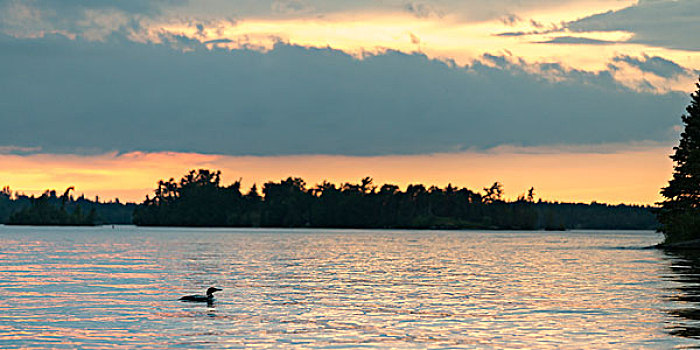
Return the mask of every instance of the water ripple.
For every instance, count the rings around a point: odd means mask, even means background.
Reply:
[[[369,348],[436,349],[449,348],[557,348],[664,348],[698,346],[700,314],[700,260],[691,255],[669,255],[655,250],[619,249],[657,244],[659,236],[649,232],[497,232],[421,231],[190,229],[118,227],[114,230],[107,228],[0,227],[0,348],[281,348],[290,349]],[[213,305],[177,302],[182,294],[199,292],[212,285],[224,288]]]

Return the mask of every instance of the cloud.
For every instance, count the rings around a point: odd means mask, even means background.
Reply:
[[[644,55],[640,58],[623,55],[613,58],[613,62],[622,62],[637,68],[642,71],[652,73],[663,78],[675,78],[682,75],[690,75],[694,73],[672,61],[656,56],[651,57]]]
[[[681,50],[700,51],[700,41],[697,34],[700,30],[700,1],[694,0],[641,0],[636,4],[617,11],[611,11],[586,17],[566,24],[567,29],[577,32],[602,31],[625,31],[635,33],[630,42]]]
[[[514,14],[507,14],[507,15],[501,18],[501,22],[505,25],[509,26],[513,26],[522,21],[522,18]]]
[[[80,11],[88,9],[97,10],[102,10],[106,9],[123,11],[128,13],[151,14],[159,12],[162,7],[187,3],[187,0],[151,0],[147,1],[139,0],[121,0],[117,1],[109,0],[63,0],[59,1],[49,0],[0,0],[0,6],[5,6],[22,3],[28,6],[44,11],[53,12],[58,16],[65,17]]]
[[[550,40],[537,42],[535,43],[550,44],[558,44],[581,45],[609,45],[617,43],[613,41],[600,40],[583,37],[563,36],[559,36],[561,37],[556,37]]]
[[[529,66],[500,56],[488,56],[465,67],[419,55],[391,51],[359,60],[340,51],[278,44],[268,52],[243,49],[237,50],[209,49],[193,40],[177,42],[189,50],[173,50],[170,44],[139,44],[113,37],[106,43],[67,39],[59,35],[30,40],[0,36],[0,147],[40,147],[43,152],[84,153],[148,151],[171,151],[237,155],[326,154],[355,155],[418,154],[492,148],[501,145],[536,146],[641,141],[668,141],[676,138],[674,130],[688,97],[677,93],[656,94],[636,92],[618,84],[608,72],[592,73],[567,69],[558,64]]]
[[[518,37],[536,35],[542,35],[556,33],[562,33],[563,29],[554,25],[548,29],[543,29],[542,25],[538,23],[538,30],[529,31],[525,31],[503,32],[494,34],[494,36],[501,37]]]
[[[145,1],[134,0],[116,1],[98,0],[94,1],[82,0],[70,0],[60,1],[38,0],[23,1],[15,0],[0,0],[0,32],[17,37],[31,38],[58,33],[72,37],[81,36],[90,40],[100,40],[116,31],[137,27],[142,16],[155,16],[163,6],[167,6],[182,3],[178,0],[167,0]]]
[[[481,21],[504,18],[516,18],[518,13],[531,12],[541,9],[559,8],[567,5],[584,3],[589,0],[433,0],[429,1],[399,0],[356,0],[352,1],[340,0],[199,0],[195,1],[179,0],[122,0],[118,1],[102,0],[67,0],[63,1],[41,0],[0,0],[0,4],[5,3],[22,3],[33,8],[47,9],[58,13],[62,16],[72,17],[68,14],[88,8],[95,10],[115,10],[133,15],[154,16],[164,13],[173,18],[220,19],[234,17],[239,19],[252,18],[275,18],[308,17],[343,14],[364,14],[396,13],[402,11],[408,11],[421,18],[429,16],[448,14],[464,21]]]
[[[27,147],[7,146],[0,146],[0,155],[15,154],[31,154],[36,153],[41,151],[41,147]]]
[[[296,0],[275,0],[271,5],[271,10],[275,13],[286,14],[290,14],[294,15],[312,12],[314,8],[304,1]]]
[[[0,0],[0,33],[23,38],[35,38],[50,34],[61,34],[72,38],[79,37],[94,41],[102,41],[114,33],[126,33],[133,39],[141,42],[150,40],[159,33],[185,25],[199,28],[193,35],[203,35],[206,28],[209,32],[214,29],[201,23],[233,23],[238,21],[267,19],[271,20],[309,18],[318,19],[328,15],[336,19],[348,16],[375,16],[383,14],[397,15],[401,12],[408,12],[419,18],[440,18],[447,12],[456,19],[467,21],[481,21],[506,16],[514,16],[508,9],[536,6],[536,1],[527,1],[523,4],[509,0],[501,0],[489,3],[476,0],[471,0],[466,3],[450,0],[433,3],[416,1],[396,0],[379,1],[371,0],[346,1],[332,0],[200,0],[196,1],[178,0],[156,0],[152,1],[130,0],[117,1],[97,0],[71,0],[61,1],[39,0]]]
[[[517,37],[529,35],[534,34],[536,33],[525,32],[523,31],[518,31],[516,32],[507,32],[499,33],[495,34],[495,36],[504,37]]]
[[[418,18],[441,17],[444,15],[432,5],[418,2],[412,2],[404,5],[404,9]]]

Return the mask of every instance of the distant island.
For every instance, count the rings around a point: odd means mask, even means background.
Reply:
[[[77,198],[69,193],[75,188],[69,187],[60,197],[55,190],[48,190],[38,197],[25,195],[20,193],[13,193],[9,187],[4,187],[0,192],[0,223],[8,225],[67,226],[93,226],[103,224],[131,224],[133,212],[136,204],[132,203],[108,202],[100,202],[99,198],[92,200],[88,199],[81,195]]]
[[[78,204],[70,213],[66,209],[66,204],[70,191],[75,188],[69,187],[61,198],[61,206],[54,206],[50,201],[50,196],[46,193],[37,198],[31,198],[31,205],[13,213],[5,224],[12,225],[55,225],[88,226],[93,226],[97,224],[96,211],[94,207],[90,209],[89,213],[85,215]]]
[[[401,191],[398,186],[389,184],[376,187],[368,176],[357,183],[332,184],[326,181],[316,186],[308,187],[303,179],[291,177],[281,181],[264,183],[260,194],[255,184],[244,194],[239,180],[227,186],[220,184],[221,172],[204,169],[190,171],[177,182],[173,179],[159,181],[153,197],[147,196],[143,203],[100,202],[70,195],[71,187],[60,196],[54,191],[47,191],[39,197],[14,194],[6,186],[0,193],[0,223],[12,225],[70,225],[133,224],[144,226],[235,227],[263,227],[452,229],[519,230],[609,229],[657,229],[659,224],[650,206],[571,203],[564,203],[535,200],[534,187],[513,201],[503,200],[503,185],[497,182],[480,192],[448,185],[444,188],[414,184]]]
[[[290,227],[353,228],[463,229],[525,230],[604,229],[657,229],[658,223],[649,206],[563,203],[534,200],[534,188],[514,201],[504,201],[502,185],[496,182],[482,193],[449,185],[444,188],[419,184],[409,185],[403,192],[398,186],[389,184],[374,187],[372,178],[367,177],[356,183],[334,184],[327,182],[308,188],[304,179],[291,177],[281,181],[264,183],[261,195],[255,185],[243,195],[240,180],[224,187],[220,182],[220,171],[201,169],[189,171],[178,183],[173,179],[159,182],[152,198],[148,198],[134,210],[133,224],[145,226]]]

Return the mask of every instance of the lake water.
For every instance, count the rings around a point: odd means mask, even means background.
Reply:
[[[689,254],[671,255],[660,251],[639,249],[659,242],[662,238],[654,232],[493,232],[459,231],[212,229],[137,228],[128,226],[87,228],[0,227],[0,348],[310,348],[317,349],[360,348],[440,349],[445,348],[569,348],[632,349],[647,348],[700,347],[700,258]],[[202,293],[209,285],[223,288],[213,305],[177,302],[180,295]]]

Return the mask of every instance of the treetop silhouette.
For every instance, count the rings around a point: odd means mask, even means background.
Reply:
[[[503,199],[503,185],[498,182],[484,189],[484,194],[449,185],[444,188],[419,184],[408,185],[404,191],[394,184],[375,185],[372,177],[365,177],[357,183],[345,183],[338,185],[326,181],[311,187],[301,178],[289,177],[278,182],[268,182],[262,185],[262,195],[258,194],[256,184],[245,195],[241,194],[241,180],[227,186],[220,185],[220,171],[201,169],[188,173],[178,183],[173,179],[159,182],[153,198],[148,198],[134,210],[133,220],[136,225],[170,226],[292,227],[376,228],[505,229],[620,228],[656,228],[656,220],[646,207],[632,206],[610,206],[602,204],[571,204],[534,201],[534,187],[511,203]]]
[[[661,202],[657,215],[667,243],[696,239],[700,239],[700,82],[695,84],[698,90],[691,94],[691,102],[686,108],[686,113],[681,118],[684,125],[684,130],[681,134],[679,145],[674,148],[674,154],[670,156],[674,163],[674,172],[668,185],[660,191],[665,200]]]

